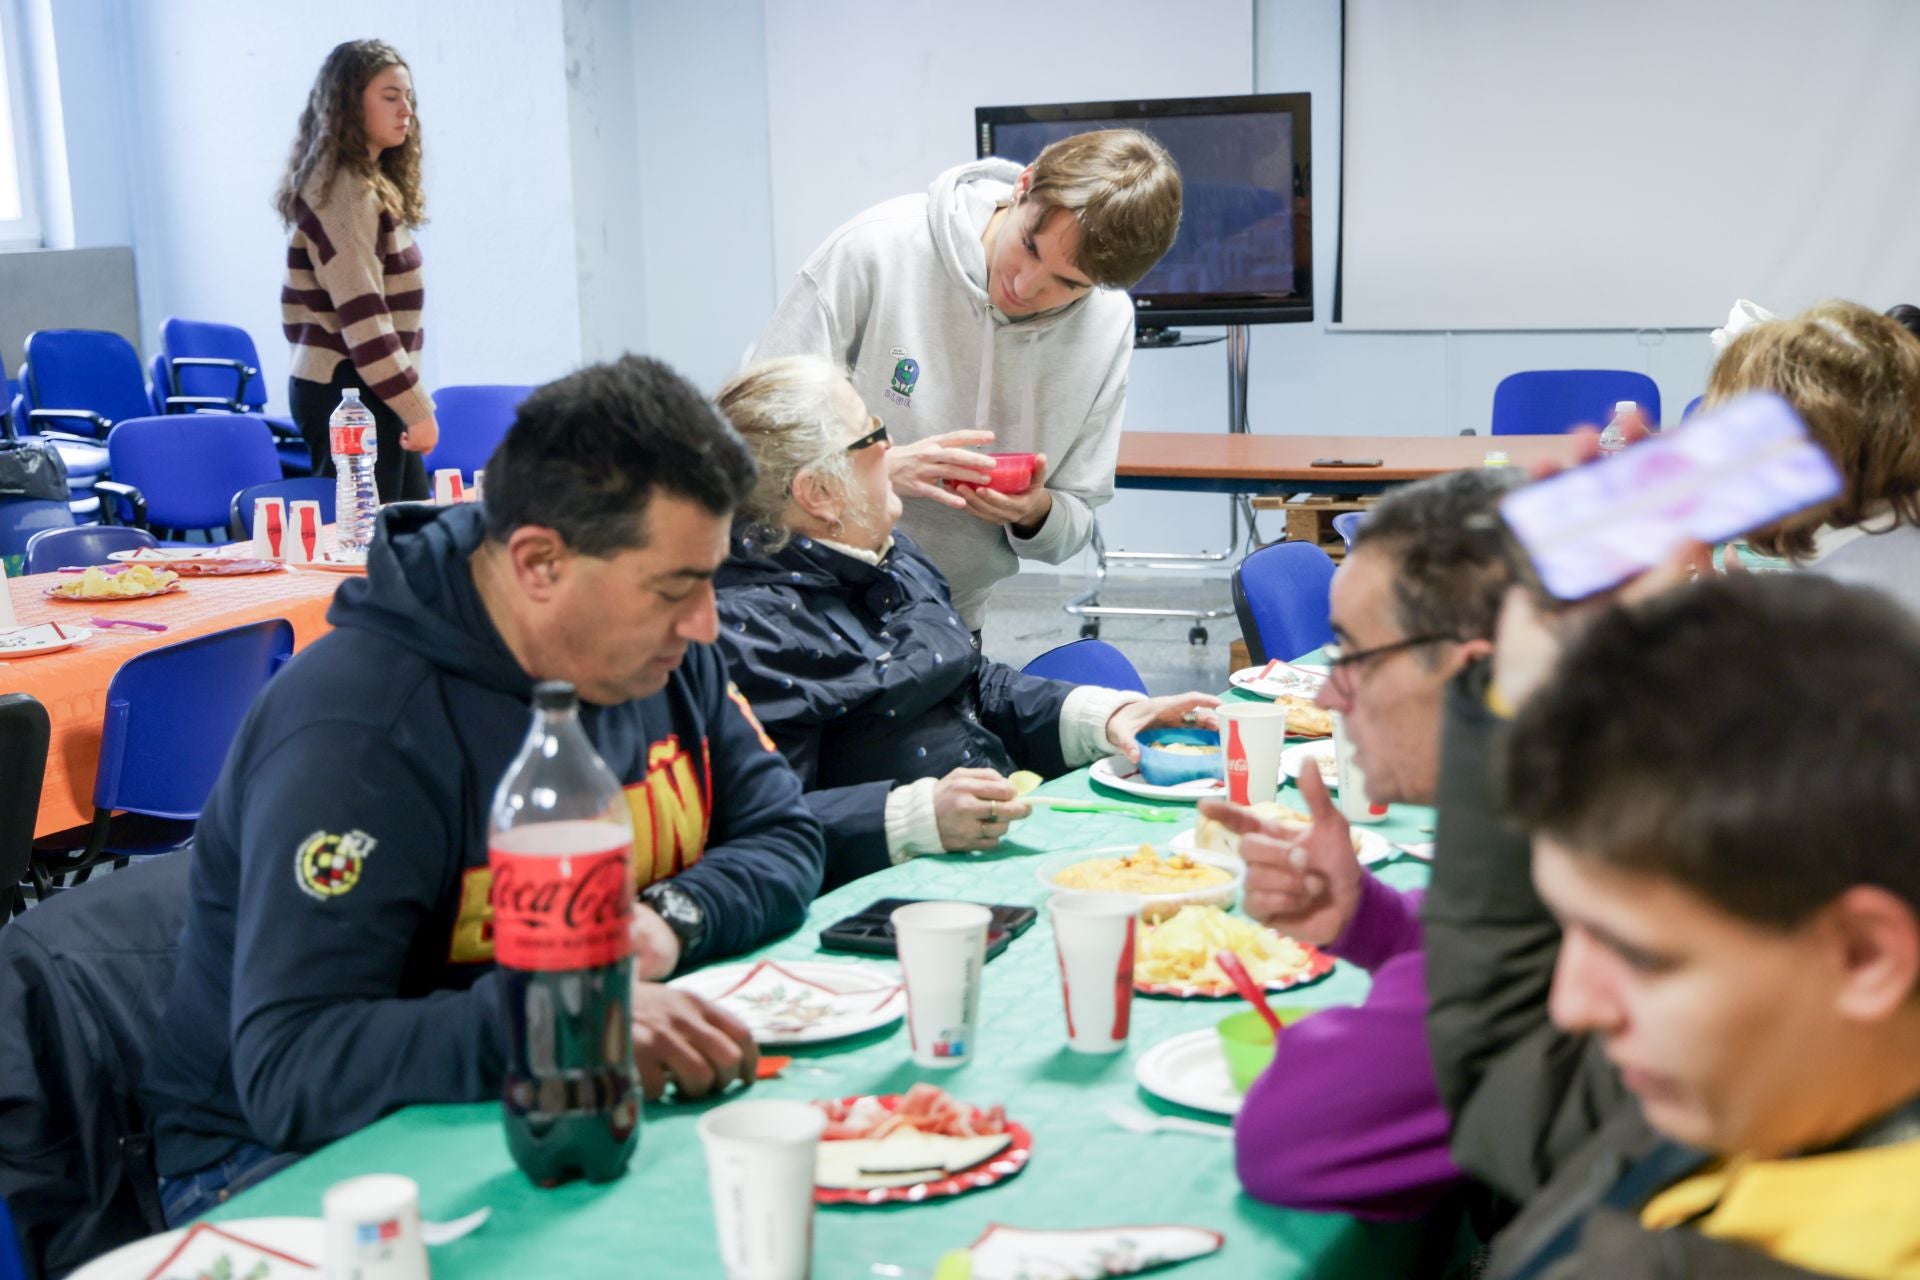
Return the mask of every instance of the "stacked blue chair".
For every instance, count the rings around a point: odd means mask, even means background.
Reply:
[[[1334,641],[1330,621],[1330,586],[1335,570],[1334,562],[1318,546],[1302,540],[1270,544],[1253,551],[1234,570],[1232,580],[1233,603],[1252,662],[1260,666],[1275,658],[1292,660]]]
[[[1660,394],[1657,386],[1649,376],[1629,370],[1534,370],[1507,376],[1495,387],[1491,434],[1559,434],[1581,424],[1603,426],[1610,418],[1617,401],[1632,400],[1646,416],[1649,425],[1657,427],[1660,421]]]
[[[122,666],[109,684],[94,793],[95,817],[88,828],[46,838],[35,845],[31,874],[37,893],[50,896],[63,876],[84,873],[102,860],[167,853],[186,844],[243,719],[257,695],[292,654],[293,630],[286,619],[272,619],[201,636],[137,654]]]
[[[1133,664],[1118,648],[1104,641],[1088,638],[1061,645],[1039,655],[1022,668],[1024,674],[1146,694],[1147,689]]]
[[[535,389],[527,385],[459,385],[440,388],[432,394],[440,433],[436,446],[423,460],[429,474],[439,469],[459,468],[466,483],[471,484],[474,471],[484,468],[489,457],[512,424],[520,403]]]
[[[1332,521],[1333,530],[1341,537],[1346,548],[1350,550],[1356,532],[1365,521],[1370,513],[1366,511],[1350,511],[1336,514]]]
[[[131,523],[181,533],[193,530],[227,530],[234,495],[245,488],[282,478],[270,430],[258,417],[246,413],[185,416],[139,417],[118,424],[109,441],[114,477],[133,489]]]
[[[312,477],[295,477],[253,485],[241,490],[234,495],[230,507],[230,536],[236,540],[251,539],[256,499],[278,497],[290,504],[295,501],[309,500],[318,502],[322,523],[333,523],[336,511],[336,480]]]
[[[1684,408],[1681,419],[1683,423],[1692,417],[1700,408],[1704,400],[1704,394],[1692,398]]]
[[[311,457],[300,431],[290,419],[263,414],[268,398],[257,349],[248,331],[232,325],[170,317],[161,326],[161,350],[152,361],[156,413],[169,411],[168,397],[221,398],[229,410],[260,415],[274,433],[276,450],[286,476],[301,476],[311,474]]]
[[[42,532],[74,527],[75,518],[67,503],[44,499],[0,497],[0,557],[24,556],[33,537]]]
[[[154,547],[158,541],[146,530],[119,526],[87,525],[82,526],[41,530],[28,539],[25,551],[25,573],[32,574],[55,572],[61,569],[107,564],[110,553]]]

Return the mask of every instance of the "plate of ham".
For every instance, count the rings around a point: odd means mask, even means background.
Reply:
[[[820,1204],[912,1203],[955,1195],[1003,1181],[1022,1170],[1031,1155],[1031,1135],[1023,1126],[1006,1118],[1003,1107],[979,1108],[957,1099],[933,1085],[917,1084],[904,1094],[858,1096],[814,1103],[829,1117],[817,1153],[815,1201]]]

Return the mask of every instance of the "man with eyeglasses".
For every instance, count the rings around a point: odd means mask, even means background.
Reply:
[[[1416,1217],[1461,1181],[1448,1152],[1449,1124],[1434,1083],[1424,1028],[1426,1008],[1419,892],[1398,892],[1364,871],[1354,853],[1349,825],[1332,804],[1317,771],[1307,770],[1299,782],[1313,819],[1308,827],[1290,825],[1220,801],[1202,802],[1201,811],[1237,832],[1248,867],[1244,907],[1255,919],[1370,971],[1373,985],[1364,1004],[1318,1012],[1286,1029],[1281,1068],[1265,1073],[1250,1090],[1236,1126],[1238,1168],[1244,1188],[1258,1198],[1292,1207],[1378,1218]],[[1521,479],[1507,470],[1478,470],[1443,476],[1394,491],[1373,508],[1332,583],[1330,670],[1318,702],[1343,716],[1373,802],[1432,803],[1436,794],[1444,697],[1452,679],[1489,656],[1502,594],[1512,578],[1491,517],[1499,498]]]

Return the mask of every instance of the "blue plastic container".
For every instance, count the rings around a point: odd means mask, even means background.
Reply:
[[[1219,733],[1214,730],[1181,727],[1149,730],[1138,735],[1141,751],[1139,768],[1142,779],[1155,786],[1172,786],[1191,781],[1224,777],[1224,759]],[[1163,749],[1166,745],[1178,743],[1206,746],[1212,749],[1204,754]]]

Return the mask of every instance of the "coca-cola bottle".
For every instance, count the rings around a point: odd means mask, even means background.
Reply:
[[[537,685],[531,730],[493,796],[489,839],[495,955],[508,1026],[508,1056],[503,1098],[507,1142],[517,1164],[537,1185],[550,1186],[578,1177],[603,1182],[622,1175],[637,1143],[641,1104],[630,1031],[631,921],[633,909],[632,824],[620,784],[590,744],[579,722],[575,690],[563,681]]]

